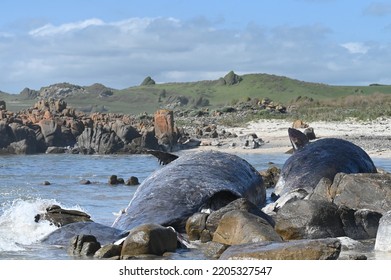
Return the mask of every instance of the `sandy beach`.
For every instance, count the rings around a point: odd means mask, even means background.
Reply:
[[[318,122],[306,123],[313,128],[317,139],[330,137],[341,138],[350,141],[364,149],[371,157],[382,158],[391,158],[391,118],[380,118],[373,121],[363,121],[349,120],[342,122]],[[245,149],[239,145],[232,145],[238,140],[234,138],[223,139],[219,140],[220,144],[218,147],[214,146],[201,146],[200,149],[208,149],[213,148],[230,152],[244,151],[254,153],[284,153],[292,148],[291,144],[289,140],[287,131],[289,127],[292,127],[293,122],[282,120],[260,120],[247,123],[247,126],[238,128],[225,128],[225,130],[235,134],[239,137],[254,133],[263,140],[264,144],[255,149]]]

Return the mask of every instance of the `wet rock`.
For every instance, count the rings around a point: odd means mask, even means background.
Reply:
[[[108,183],[111,185],[124,184],[124,179],[122,178],[118,178],[117,175],[111,175],[109,178]]]
[[[163,253],[168,251],[171,252],[175,251],[177,247],[177,235],[172,229],[168,228],[155,224],[145,224],[135,228],[130,231],[128,236],[125,240],[121,252],[121,256],[132,256],[145,254],[162,255]]]
[[[240,198],[231,202],[225,206],[217,210],[212,212],[208,217],[206,223],[206,228],[212,235],[217,228],[220,221],[224,214],[234,210],[244,210],[250,213],[260,217],[267,221],[274,227],[274,222],[272,218],[266,214],[261,211],[258,207],[249,201],[245,198]]]
[[[213,235],[213,241],[229,245],[233,245],[265,241],[282,241],[281,237],[276,232],[270,224],[265,220],[257,216],[242,210],[234,210],[225,214],[221,219],[216,230]]]
[[[382,216],[382,214],[366,209],[353,210],[343,206],[338,208],[339,210],[341,219],[346,236],[357,240],[375,238],[379,225],[379,221]]]
[[[228,248],[229,248],[229,245],[224,244],[216,242],[210,241],[212,242],[208,242],[202,249],[203,252],[206,257],[210,259],[219,259],[222,253]]]
[[[280,208],[275,217],[276,224],[275,229],[282,237],[284,240],[301,239],[307,238],[312,239],[331,237],[336,237],[345,235],[337,206],[332,203],[322,200],[298,200],[286,204],[281,208]]]
[[[311,239],[296,240],[285,242],[265,242],[236,245],[230,247],[221,255],[220,259],[225,260],[302,260],[333,260],[337,259],[341,251],[341,244],[339,240],[335,238],[327,238],[325,239],[317,239],[309,240]]]
[[[324,184],[318,184],[314,191],[319,195],[323,195],[324,198],[334,203],[338,206],[344,206],[353,209],[366,209],[377,212],[382,214],[391,209],[391,174],[387,173],[383,174],[379,173],[373,173],[351,174],[337,173],[331,186]]]
[[[67,250],[68,254],[72,256],[93,256],[101,247],[100,243],[97,241],[95,236],[91,235],[78,235],[71,239],[70,244]]]
[[[100,249],[95,252],[94,257],[94,258],[101,259],[119,259],[120,257],[122,246],[113,244],[109,244],[102,246]]]
[[[187,221],[185,229],[189,239],[190,241],[199,240],[201,237],[202,231],[205,230],[206,226],[206,220],[209,214],[205,213],[196,213],[189,217]]]
[[[35,221],[38,222],[42,220],[46,220],[55,225],[58,227],[64,226],[64,225],[77,222],[92,222],[89,215],[81,211],[75,210],[62,209],[60,206],[56,205],[51,205],[50,207],[46,208],[46,212],[42,214],[37,214],[35,217]]]
[[[138,185],[140,184],[138,178],[134,176],[132,176],[126,181],[126,185],[128,185],[133,186]]]
[[[263,179],[264,184],[266,188],[271,188],[275,186],[279,178],[281,170],[277,167],[276,166],[272,166],[266,170],[260,171],[260,173]]]
[[[91,184],[91,181],[87,179],[83,179],[78,183],[83,185],[87,185]]]

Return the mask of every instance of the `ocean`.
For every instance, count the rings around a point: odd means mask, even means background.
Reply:
[[[149,155],[84,155],[62,154],[41,154],[37,155],[0,155],[0,260],[61,260],[72,259],[63,248],[42,245],[38,241],[57,228],[45,222],[35,223],[34,216],[44,212],[49,205],[55,204],[67,209],[76,209],[88,213],[93,221],[106,225],[111,226],[120,211],[126,207],[138,186],[114,185],[108,184],[109,176],[115,175],[126,180],[132,176],[136,176],[141,182],[155,170],[161,167],[153,156]],[[253,154],[244,152],[235,153],[245,159],[258,170],[266,170],[272,163],[280,168],[289,155],[273,154]],[[391,159],[373,159],[377,167],[391,172]],[[88,180],[92,183],[87,185],[81,183],[81,180]],[[51,185],[44,185],[45,181],[49,181]],[[187,256],[191,258],[195,256]]]

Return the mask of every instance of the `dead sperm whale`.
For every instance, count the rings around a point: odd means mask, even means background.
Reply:
[[[282,168],[279,180],[276,185],[274,192],[278,197],[294,189],[303,189],[308,192],[314,189],[320,180],[324,177],[333,180],[335,175],[340,172],[347,173],[376,173],[377,171],[375,166],[371,159],[363,149],[352,143],[343,139],[329,138],[321,139],[313,142],[309,142],[305,135],[297,129],[288,128],[288,134],[294,149],[294,153],[285,163]]]
[[[125,211],[117,218],[112,227],[124,230],[128,230],[145,223],[155,223],[165,226],[172,226],[178,231],[183,231],[187,218],[204,208],[218,208],[239,197],[244,197],[256,205],[264,206],[266,197],[261,175],[247,161],[235,155],[214,151],[204,151],[183,155],[151,174],[148,178],[144,180],[137,190]]]
[[[73,236],[81,234],[91,234],[97,237],[98,241],[104,244],[113,242],[126,236],[131,229],[139,225],[147,223],[156,223],[165,226],[172,226],[178,231],[183,231],[188,217],[204,208],[217,209],[237,198],[244,197],[255,204],[261,206],[265,205],[266,194],[261,175],[245,160],[235,155],[214,151],[201,152],[184,155],[177,159],[175,155],[159,152],[149,152],[159,158],[161,163],[165,166],[151,174],[138,188],[128,206],[116,220],[111,227],[92,222],[86,222],[72,223],[61,227],[42,239],[42,243],[52,245],[66,245]]]

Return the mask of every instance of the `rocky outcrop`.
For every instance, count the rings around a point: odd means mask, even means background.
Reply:
[[[157,111],[154,116],[154,120],[155,136],[158,140],[158,144],[163,146],[166,150],[170,151],[177,141],[179,132],[178,131],[174,124],[174,118],[173,111],[163,109]]]
[[[149,76],[147,76],[140,85],[141,86],[155,85],[157,83]]]
[[[9,112],[4,109],[0,110],[0,132],[2,136],[0,140],[0,153],[23,154],[66,152],[89,154],[140,153],[145,149],[166,150],[178,149],[184,146],[177,141],[182,134],[175,125],[172,111],[166,110],[158,111],[154,118],[147,116],[138,117],[130,115],[97,113],[85,114],[67,106],[66,101],[50,99],[38,101],[32,108],[15,113]]]

